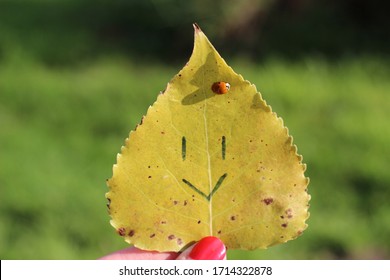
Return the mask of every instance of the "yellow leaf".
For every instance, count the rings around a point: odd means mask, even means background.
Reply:
[[[220,56],[197,25],[195,25],[195,43],[193,53],[188,63],[170,82],[165,91],[149,109],[141,124],[129,135],[113,169],[113,176],[108,182],[109,188],[108,197],[112,225],[126,241],[142,249],[164,251],[178,251],[189,244],[209,235],[218,236],[229,249],[252,249],[263,248],[297,238],[307,226],[305,222],[309,215],[308,204],[310,197],[307,193],[308,178],[304,176],[305,167],[283,123],[265,102],[254,86],[233,71]]]

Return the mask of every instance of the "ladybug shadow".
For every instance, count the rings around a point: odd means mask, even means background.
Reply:
[[[216,76],[220,76],[219,72],[220,72],[218,64],[216,58],[215,54],[210,53],[207,57],[205,63],[194,73],[192,78],[189,84],[195,85],[198,89],[185,96],[181,101],[182,105],[192,105],[197,103],[202,102],[216,95],[211,89],[212,85],[215,81],[211,81],[209,77]],[[192,67],[189,64],[188,67]]]

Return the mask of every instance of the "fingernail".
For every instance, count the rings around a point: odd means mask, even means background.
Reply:
[[[194,247],[189,255],[190,258],[194,260],[221,260],[225,258],[226,254],[226,250],[225,246],[221,240],[219,238],[211,236],[209,236],[200,240]]]

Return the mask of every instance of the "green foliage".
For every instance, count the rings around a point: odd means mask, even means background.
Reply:
[[[118,148],[129,128],[137,124],[146,110],[179,67],[171,68],[154,64],[145,67],[120,58],[101,59],[94,64],[71,68],[47,68],[18,52],[0,65],[0,259],[94,259],[126,245],[109,224],[104,194],[107,190],[105,179],[109,178]],[[310,212],[309,227],[301,237],[284,245],[254,252],[230,251],[229,258],[281,259],[302,258],[308,259],[327,258],[390,258],[390,204],[390,176],[386,154],[390,140],[388,125],[390,100],[389,64],[387,59],[367,57],[359,59],[345,59],[332,64],[320,59],[307,59],[295,64],[271,58],[259,66],[240,60],[230,64],[247,79],[256,84],[274,110],[288,122],[289,129],[308,166],[307,176],[311,178],[310,191],[312,198]]]
[[[389,2],[381,0],[361,1],[329,1],[325,0],[309,1],[263,0],[185,0],[144,0],[140,1],[112,0],[1,0],[0,5],[0,62],[7,49],[22,48],[50,65],[67,65],[88,59],[94,59],[108,52],[141,55],[161,59],[180,62],[188,57],[188,50],[192,45],[192,38],[185,36],[191,29],[190,25],[195,21],[203,27],[218,49],[224,49],[225,53],[249,55],[254,59],[276,54],[296,59],[311,53],[322,53],[336,58],[341,54],[369,52],[388,53],[389,45]]]

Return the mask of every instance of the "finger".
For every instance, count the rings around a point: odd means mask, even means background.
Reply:
[[[205,237],[195,244],[191,246],[184,251],[178,256],[177,260],[226,260],[226,248],[222,241],[218,237],[209,236]]]
[[[139,249],[135,247],[131,247],[121,250],[120,250],[100,258],[100,260],[170,260],[175,259],[178,257],[179,253],[173,252],[166,252],[146,251]]]

